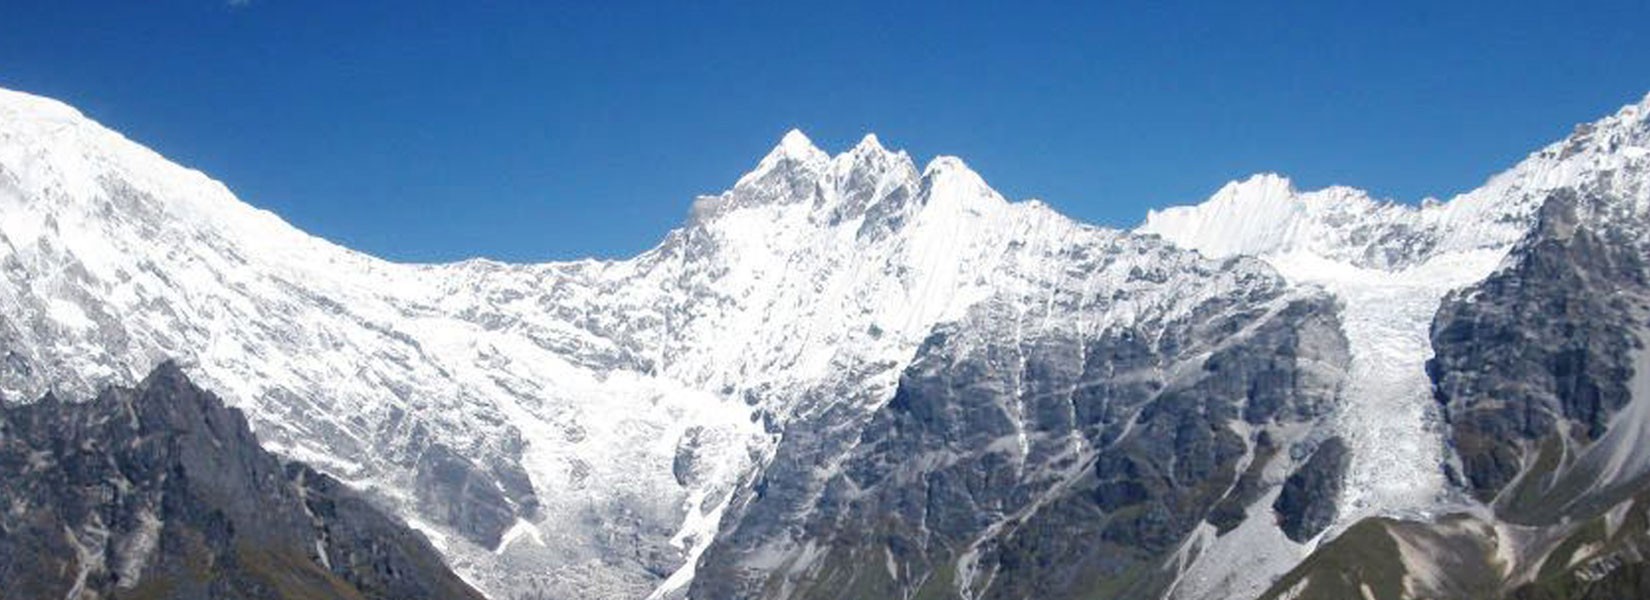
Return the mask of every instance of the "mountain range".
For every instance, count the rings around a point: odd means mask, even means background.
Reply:
[[[918,163],[872,136],[833,156],[794,130],[726,192],[693,200],[685,223],[636,258],[531,264],[389,262],[318,239],[55,100],[0,90],[0,396],[9,411],[65,411],[59,419],[101,421],[72,406],[150,401],[142,386],[199,387],[239,410],[275,472],[311,473],[360,503],[347,527],[433,549],[464,582],[492,598],[1236,598],[1635,597],[1650,592],[1650,450],[1642,333],[1650,306],[1650,97],[1584,126],[1464,195],[1412,205],[1379,200],[1351,187],[1302,192],[1276,174],[1229,183],[1203,204],[1154,211],[1133,231],[1082,225],[1035,201],[1009,202],[954,156]],[[109,534],[109,522],[54,516],[81,548],[102,543],[128,588],[175,573],[181,534],[163,522],[157,544]],[[281,556],[356,586],[325,548]],[[37,485],[49,470],[24,469],[32,445],[0,487]],[[308,477],[266,495],[277,506],[300,506]],[[309,540],[315,526],[293,517],[275,538]],[[25,538],[6,520],[0,547]],[[0,460],[17,436],[0,428]]]

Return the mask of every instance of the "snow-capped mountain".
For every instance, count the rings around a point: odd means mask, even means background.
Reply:
[[[391,264],[314,238],[234,198],[223,185],[170,162],[54,101],[8,91],[0,100],[0,232],[6,244],[4,393],[16,402],[48,391],[83,398],[103,384],[133,382],[155,362],[174,357],[197,379],[245,409],[266,445],[372,491],[430,534],[458,570],[491,592],[638,597],[685,586],[741,480],[766,461],[789,421],[853,402],[868,410],[889,400],[898,375],[937,323],[956,320],[985,297],[1007,294],[1052,303],[1086,266],[1048,260],[1056,255],[1111,262],[1116,275],[1169,268],[1154,252],[1201,265],[1186,253],[1073,223],[1038,203],[1007,203],[957,158],[941,157],[919,170],[909,156],[884,149],[874,136],[832,158],[794,131],[728,192],[694,201],[689,222],[654,249],[631,260],[512,265],[477,260],[447,265]],[[1102,321],[1167,309],[1152,301],[1112,303]],[[1161,287],[1153,296],[1198,297],[1224,293],[1219,287]]]
[[[1255,256],[1286,282],[1283,287],[1219,285],[1190,276],[1195,269],[1171,268],[1155,282],[1177,289],[1221,287],[1220,305],[1183,297],[1186,317],[1095,320],[1087,330],[1059,331],[1060,326],[1134,294],[1117,289],[1101,264],[1079,267],[1105,299],[1067,313],[996,296],[976,305],[964,319],[943,324],[902,376],[892,401],[856,422],[841,414],[821,426],[793,423],[758,483],[759,491],[711,549],[696,591],[703,597],[1137,597],[1222,598],[1259,596],[1320,546],[1370,517],[1418,519],[1483,507],[1462,490],[1485,459],[1463,444],[1467,411],[1444,402],[1447,375],[1433,358],[1450,298],[1472,298],[1472,286],[1521,263],[1514,253],[1542,232],[1540,212],[1573,203],[1582,223],[1628,254],[1641,251],[1645,224],[1649,98],[1546,148],[1470,194],[1416,207],[1377,201],[1345,187],[1301,194],[1278,176],[1261,176],[1227,186],[1205,204],[1153,213],[1139,230],[1213,258]],[[1630,483],[1645,464],[1627,442],[1609,442],[1591,453]],[[1506,335],[1476,342],[1465,363],[1481,366],[1522,339]],[[1594,361],[1615,366],[1616,390],[1642,360],[1609,344]],[[1449,572],[1448,560],[1429,564],[1406,555],[1408,573]],[[1528,388],[1574,385],[1570,366]],[[1620,394],[1591,418],[1605,421],[1625,406]],[[1421,597],[1449,586],[1411,586]],[[1636,439],[1634,426],[1606,439]],[[1071,416],[1044,405],[1062,398]],[[1603,327],[1631,325],[1631,318],[1613,318]],[[1152,340],[1145,349],[1129,348],[1130,339]]]
[[[1435,401],[1438,307],[1516,265],[1556,192],[1577,192],[1575,222],[1608,230],[1607,243],[1645,245],[1650,99],[1586,127],[1459,198],[1413,206],[1381,202],[1348,187],[1301,193],[1278,175],[1231,183],[1204,204],[1153,212],[1136,232],[1077,224],[1035,201],[1008,202],[957,158],[939,157],[922,166],[871,136],[834,157],[793,131],[728,191],[693,201],[687,222],[650,251],[626,260],[513,265],[481,260],[431,266],[390,263],[320,240],[236,199],[225,186],[167,160],[53,100],[0,90],[0,390],[8,402],[89,395],[106,384],[131,384],[166,358],[246,413],[263,444],[364,490],[428,536],[457,572],[493,597],[1060,597],[1096,593],[1136,597],[1256,597],[1323,545],[1370,516],[1418,518],[1490,501],[1460,482],[1488,474],[1458,449],[1461,407]]]

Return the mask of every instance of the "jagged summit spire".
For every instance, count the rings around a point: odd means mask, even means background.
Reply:
[[[818,156],[824,156],[824,152],[816,146],[808,136],[798,129],[793,128],[788,131],[769,154],[769,158],[787,158],[799,160],[804,160]]]
[[[783,135],[779,141],[762,161],[762,166],[770,165],[780,160],[787,159],[805,162],[820,158],[833,158],[832,154],[820,148],[801,130],[793,128]],[[868,132],[850,149],[837,155],[895,154],[885,147],[877,134]]]
[[[752,171],[743,176],[735,186],[742,185],[759,178],[785,163],[808,163],[829,160],[829,155],[819,148],[801,131],[793,128],[789,130]]]
[[[867,133],[852,148],[837,155],[832,158],[833,168],[840,176],[846,176],[850,171],[872,165],[871,169],[879,171],[885,169],[892,168],[909,171],[914,177],[917,173],[915,164],[904,151],[892,151],[884,147],[875,133]]]
[[[735,187],[743,186],[755,181],[772,172],[782,164],[789,162],[794,163],[808,163],[815,157],[826,157],[825,153],[816,147],[808,137],[799,130],[792,128],[780,140],[759,162],[755,168],[745,174],[736,182]]]
[[[854,147],[852,151],[857,153],[870,152],[887,152],[886,148],[882,145],[878,136],[874,133],[866,133],[858,143]]]

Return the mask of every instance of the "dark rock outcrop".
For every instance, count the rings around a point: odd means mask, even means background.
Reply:
[[[1324,441],[1300,469],[1287,478],[1273,507],[1278,514],[1281,529],[1292,540],[1302,543],[1316,536],[1333,523],[1338,511],[1339,496],[1350,459],[1349,450],[1339,436]]]
[[[1499,503],[1503,517],[1523,521],[1554,519],[1557,515],[1536,505],[1558,505],[1573,499],[1555,497],[1577,491],[1557,489],[1558,481],[1571,465],[1564,463],[1603,436],[1611,418],[1631,400],[1630,383],[1650,295],[1644,251],[1607,223],[1583,214],[1617,202],[1571,190],[1559,190],[1544,203],[1536,229],[1512,251],[1507,268],[1446,299],[1435,320],[1432,337],[1436,356],[1428,365],[1436,396],[1444,409],[1467,488],[1479,501]]]
[[[175,364],[162,363],[136,388],[108,388],[91,402],[67,403],[51,397],[31,404],[0,409],[0,541],[0,599],[66,598],[284,599],[293,598],[482,598],[449,570],[426,540],[335,480],[298,463],[284,464],[259,446],[242,414],[191,383]]]
[[[486,548],[498,547],[504,533],[516,520],[516,509],[493,476],[462,456],[439,444],[428,447],[417,461],[415,486],[420,512],[438,517],[472,541]]]

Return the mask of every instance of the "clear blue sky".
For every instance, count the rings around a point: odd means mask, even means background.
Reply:
[[[1228,180],[1259,171],[1282,171],[1304,187],[1348,183],[1404,202],[1462,192],[1541,145],[1650,92],[1650,2],[1243,2],[931,3],[513,2],[147,1],[8,0],[0,11],[0,86],[58,97],[169,156],[223,180],[241,196],[317,234],[387,258],[424,261],[480,256],[516,260],[631,255],[650,246],[683,219],[693,196],[725,189],[794,126],[831,151],[846,148],[868,130],[924,161],[936,154],[960,155],[1011,198],[1038,197],[1087,222],[1130,227],[1151,207],[1198,201]]]

